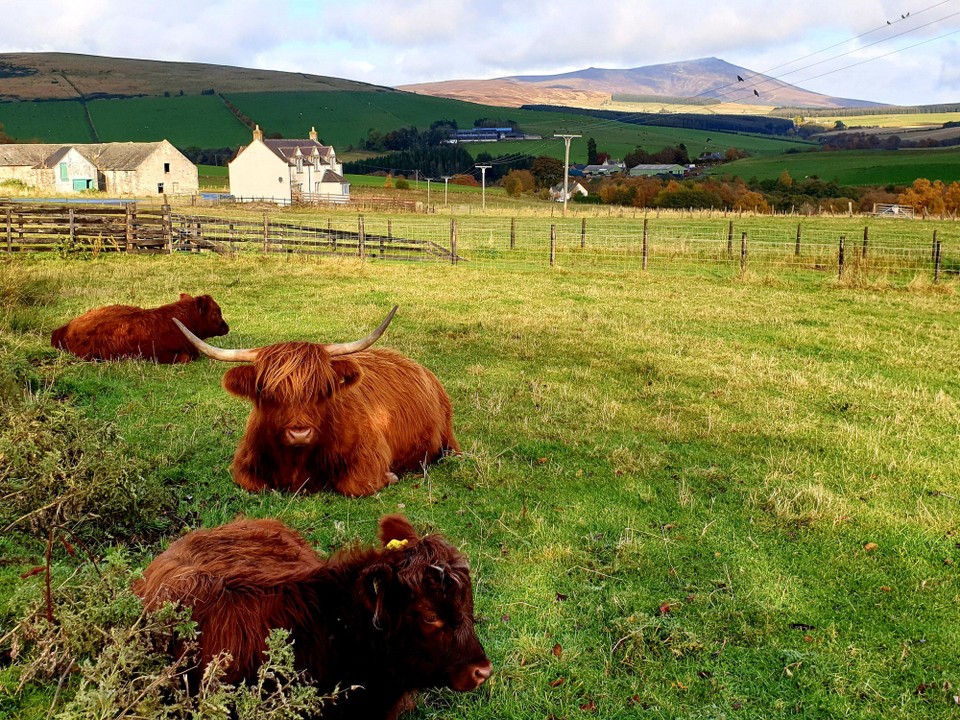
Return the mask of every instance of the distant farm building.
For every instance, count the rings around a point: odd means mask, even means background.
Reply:
[[[606,177],[625,172],[625,164],[619,161],[614,161],[606,160],[600,164],[589,164],[582,167],[581,172],[584,177]]]
[[[0,145],[0,181],[13,180],[46,193],[65,195],[87,191],[100,191],[110,195],[141,197],[166,194],[195,194],[199,188],[197,167],[167,141],[141,143],[135,142],[88,144],[14,144]]]
[[[228,164],[230,191],[238,200],[267,200],[281,204],[322,202],[349,203],[349,183],[344,179],[342,165],[337,159],[333,147],[320,144],[316,130],[312,128],[307,139],[265,139],[258,125],[253,132],[252,142],[239,150],[238,155]]]
[[[567,190],[567,200],[571,200],[574,196],[579,195],[585,197],[589,195],[588,190],[578,181],[568,181]],[[560,202],[564,202],[564,184],[561,182],[549,188],[549,195],[551,199]]]
[[[454,131],[454,135],[446,141],[451,144],[475,142],[495,142],[507,140],[539,140],[543,137],[539,135],[527,135],[512,127],[491,128],[481,127]]]
[[[677,164],[640,164],[630,168],[629,173],[630,177],[653,176],[660,176],[683,177],[686,170],[684,166]]]

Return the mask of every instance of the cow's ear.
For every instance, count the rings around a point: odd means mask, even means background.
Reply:
[[[181,293],[179,297],[180,301],[190,300],[191,298],[190,294],[185,293]]]
[[[345,389],[355,384],[362,377],[363,371],[359,364],[352,359],[343,357],[333,358],[331,363],[335,373],[340,377],[340,389]]]
[[[380,521],[379,538],[384,547],[387,547],[391,542],[395,541],[400,544],[406,544],[406,542],[413,542],[419,540],[419,536],[414,528],[404,515],[388,515],[382,517]]]
[[[201,295],[194,298],[198,313],[202,315],[208,314],[212,309],[213,298],[209,295]]]
[[[231,394],[239,397],[252,398],[256,397],[256,372],[254,366],[250,365],[243,365],[232,368],[225,373],[222,383],[224,388]]]
[[[359,603],[371,613],[373,625],[379,629],[383,629],[383,611],[389,586],[393,578],[393,570],[388,564],[381,562],[376,562],[363,570],[360,574],[357,586],[358,597]]]

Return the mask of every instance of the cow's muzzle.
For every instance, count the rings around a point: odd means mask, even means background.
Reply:
[[[452,689],[462,692],[468,692],[474,690],[484,683],[491,675],[493,667],[489,659],[485,658],[482,662],[473,663],[467,666],[453,678],[451,685]]]
[[[284,444],[291,446],[303,446],[311,444],[313,441],[315,433],[313,429],[309,428],[286,428],[283,437]]]

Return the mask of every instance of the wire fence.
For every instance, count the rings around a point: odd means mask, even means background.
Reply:
[[[619,271],[650,270],[681,264],[707,264],[740,270],[755,269],[809,271],[839,275],[853,272],[892,276],[928,273],[933,280],[960,272],[960,225],[953,221],[865,221],[861,218],[797,220],[793,218],[695,218],[645,217],[631,218],[443,217],[403,214],[394,216],[334,214],[325,219],[277,220],[264,215],[261,223],[175,214],[174,227],[191,228],[219,251],[240,252],[299,253],[353,256],[372,262],[398,260],[528,270],[552,268]],[[189,242],[191,231],[185,229],[180,236]]]
[[[889,219],[866,216],[818,217],[776,216],[728,216],[721,213],[629,214],[564,217],[469,214],[464,216],[394,212],[359,213],[354,209],[292,212],[285,210],[219,208],[219,215],[198,207],[146,207],[129,204],[121,208],[7,203],[0,205],[4,249],[9,253],[48,250],[142,252],[211,251],[223,253],[277,253],[350,257],[372,262],[422,262],[516,270],[545,270],[661,271],[672,267],[708,265],[735,270],[800,271],[840,277],[854,273],[865,277],[912,278],[922,273],[935,281],[960,273],[960,223],[951,219]]]

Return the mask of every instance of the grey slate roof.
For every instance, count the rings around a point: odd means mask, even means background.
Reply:
[[[306,139],[266,139],[262,141],[266,147],[283,160],[291,165],[295,164],[299,152],[299,156],[305,159],[310,159],[318,155],[323,161],[328,161],[332,150],[330,146],[323,145],[317,141]]]
[[[0,145],[0,166],[28,166],[39,169],[54,167],[72,147],[102,171],[135,170],[162,145],[162,141],[149,143],[127,142],[92,144],[12,144]]]

